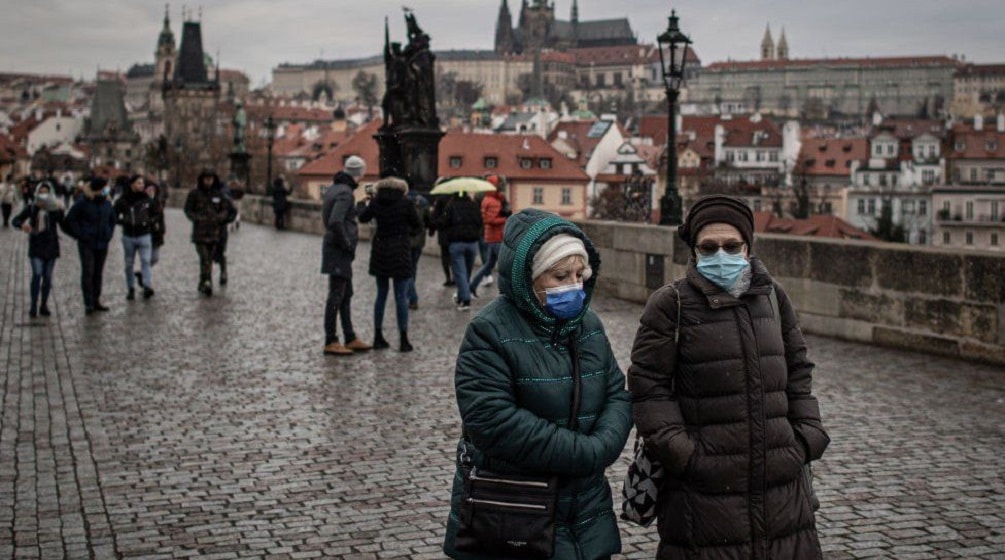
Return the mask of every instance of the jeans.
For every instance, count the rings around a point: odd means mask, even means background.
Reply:
[[[478,241],[473,241],[469,242],[451,242],[449,251],[451,259],[451,264],[454,274],[454,280],[457,286],[457,297],[459,302],[464,303],[470,303],[471,299],[471,295],[469,282],[470,276],[478,251]]]
[[[78,250],[81,266],[81,287],[85,308],[93,309],[100,304],[100,298],[103,280],[103,269],[108,253],[107,249],[101,250],[93,249],[78,243]]]
[[[125,261],[125,274],[127,287],[133,291],[135,281],[134,266],[136,253],[138,252],[140,258],[142,283],[145,288],[152,288],[152,273],[151,269],[153,244],[151,234],[134,237],[122,235],[122,242]]]
[[[329,274],[329,289],[324,312],[325,345],[338,341],[336,330],[337,319],[340,319],[346,344],[356,338],[351,321],[350,304],[353,293],[351,277],[341,277]]]
[[[391,278],[384,276],[376,277],[377,292],[374,307],[374,323],[375,329],[382,329],[382,324],[389,288],[389,280],[393,285],[397,324],[399,332],[407,332],[408,326],[408,289],[411,284],[410,278]]]
[[[476,273],[471,282],[471,289],[476,291],[482,280],[491,274],[496,265],[501,247],[501,243],[487,243],[487,259],[481,268]]]
[[[32,309],[36,308],[39,297],[41,291],[41,302],[44,307],[46,305],[51,290],[53,269],[56,263],[56,259],[51,259],[31,258],[32,275],[30,287],[31,307]]]
[[[478,248],[479,258],[482,265],[486,263],[488,259],[488,243],[484,240],[483,236],[478,242]]]
[[[412,268],[412,276],[409,280],[407,299],[409,304],[417,305],[418,301],[418,295],[415,283],[416,283],[417,269],[418,263],[422,254],[422,248],[411,248]]]
[[[445,277],[447,283],[452,282],[451,259],[449,247],[449,244],[440,244],[440,256],[441,264]]]

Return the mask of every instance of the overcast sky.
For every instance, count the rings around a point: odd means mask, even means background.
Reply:
[[[672,3],[681,19],[681,29],[693,39],[695,51],[705,64],[728,59],[749,60],[757,58],[765,26],[770,24],[775,40],[784,26],[792,58],[962,54],[968,61],[1005,64],[1005,3],[1001,0],[721,0],[682,0]],[[392,40],[406,41],[401,5],[413,8],[420,26],[431,36],[433,49],[492,49],[499,0],[205,0],[201,5],[204,47],[215,59],[218,51],[224,67],[245,70],[255,88],[271,80],[271,69],[282,62],[305,63],[317,59],[356,58],[378,54],[383,44],[383,20],[390,17]],[[2,0],[4,25],[0,37],[0,71],[48,72],[93,78],[97,68],[126,71],[133,63],[152,63],[157,37],[162,26],[164,3],[147,0]],[[639,40],[651,43],[666,26],[671,3],[664,0],[579,0],[580,21],[627,16]],[[180,40],[181,3],[173,2],[169,11],[176,41]],[[558,19],[568,20],[572,0],[554,0]],[[190,3],[185,7],[196,19],[200,4]],[[521,0],[508,0],[515,17]]]

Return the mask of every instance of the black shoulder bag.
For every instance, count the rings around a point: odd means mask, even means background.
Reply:
[[[460,519],[453,546],[457,551],[533,559],[546,559],[553,555],[555,535],[555,522],[558,493],[558,476],[544,476],[502,474],[473,466],[466,450],[467,436],[465,432],[462,444],[461,467],[465,478],[459,514]],[[569,350],[573,366],[573,397],[568,426],[571,430],[577,430],[581,396],[579,356],[574,338],[570,338]]]

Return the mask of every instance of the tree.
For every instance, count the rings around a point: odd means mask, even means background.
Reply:
[[[455,82],[453,100],[459,105],[467,110],[482,97],[483,91],[483,84],[467,80],[460,80]]]
[[[882,200],[882,204],[880,214],[876,221],[876,225],[869,230],[871,234],[880,239],[886,241],[900,243],[906,242],[906,234],[903,225],[894,223],[893,218],[893,209],[892,198],[887,197]]]
[[[378,79],[376,75],[360,70],[352,80],[352,86],[359,100],[368,107],[368,111],[372,111],[372,107],[377,103],[378,99],[377,93],[378,89]]]

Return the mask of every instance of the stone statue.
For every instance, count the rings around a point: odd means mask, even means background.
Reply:
[[[243,107],[243,102],[237,100],[235,114],[232,122],[234,130],[233,140],[235,153],[247,153],[245,141],[245,132],[247,121],[246,113]]]
[[[411,127],[422,128],[439,128],[435,105],[434,57],[429,48],[430,38],[418,25],[413,13],[406,9],[406,18],[409,40],[408,44],[402,50],[400,43],[391,43],[388,36],[387,25],[385,20],[385,53],[386,92],[382,102],[385,118],[385,128]]]

